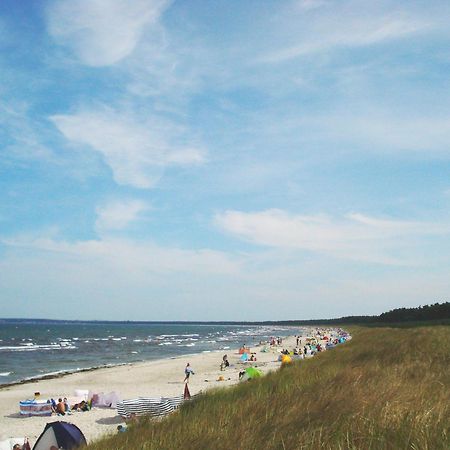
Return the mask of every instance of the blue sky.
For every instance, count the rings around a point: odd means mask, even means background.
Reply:
[[[449,3],[441,1],[229,1],[107,0],[27,1],[3,0],[0,11],[0,316],[81,319],[169,320],[258,320],[326,318],[352,314],[376,314],[392,308],[448,300],[450,281],[450,58]]]

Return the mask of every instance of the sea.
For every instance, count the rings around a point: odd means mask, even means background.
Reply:
[[[218,351],[231,351],[243,345],[252,346],[273,336],[281,337],[298,333],[298,328],[280,326],[200,324],[188,323],[78,322],[52,322],[10,319],[0,321],[0,385],[11,384],[24,381],[49,377],[90,369],[202,353]]]

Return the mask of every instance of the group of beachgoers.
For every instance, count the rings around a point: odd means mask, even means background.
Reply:
[[[70,415],[74,412],[83,412],[91,410],[92,405],[84,400],[71,406],[68,401],[69,400],[65,397],[63,398],[59,398],[57,403],[53,398],[47,401],[52,404],[52,411],[59,416]]]

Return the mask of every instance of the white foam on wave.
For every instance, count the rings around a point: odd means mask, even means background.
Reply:
[[[14,372],[0,372],[0,376],[1,376],[5,377],[10,375]]]
[[[56,343],[46,344],[40,345],[32,343],[26,343],[19,346],[0,346],[0,352],[3,351],[17,352],[32,351],[55,350],[63,350],[76,349],[77,347],[69,343],[65,345],[61,345]]]

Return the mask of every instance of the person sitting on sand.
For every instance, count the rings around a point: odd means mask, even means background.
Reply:
[[[89,411],[89,406],[85,400],[83,400],[78,404],[73,405],[73,410],[80,411]]]
[[[20,444],[16,443],[16,445],[15,443],[12,450],[22,450],[22,446]]]
[[[220,370],[223,371],[227,366],[228,368],[230,364],[229,363],[227,354],[226,353],[223,357],[222,361],[220,365]]]
[[[126,432],[127,430],[127,429],[126,425],[119,425],[118,424],[117,429],[119,433]]]
[[[66,397],[65,399],[64,397],[63,401],[65,409],[65,411],[67,414],[71,414],[71,410],[70,405]]]
[[[47,400],[47,403],[51,403],[52,408],[52,412],[57,413],[57,408],[56,410],[57,405],[55,400],[52,398],[49,400]]]
[[[183,382],[185,383],[188,382],[190,375],[193,374],[193,375],[195,374],[193,370],[190,366],[190,362],[189,364],[188,362],[185,368],[185,377]]]
[[[65,415],[65,405],[62,399],[63,398],[59,398],[56,407],[56,413],[59,415]]]

